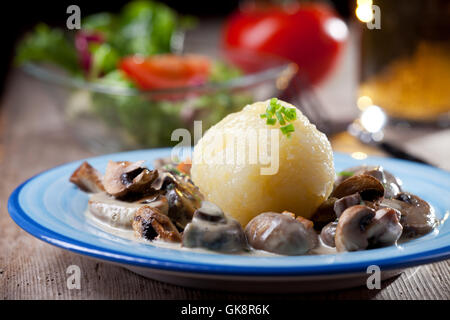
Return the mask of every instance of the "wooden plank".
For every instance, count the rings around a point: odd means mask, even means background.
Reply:
[[[0,208],[0,299],[7,299],[225,299],[234,300],[257,299],[407,299],[450,299],[450,260],[405,270],[400,276],[384,282],[381,290],[371,290],[360,288],[332,292],[308,294],[269,295],[240,294],[192,289],[166,284],[144,278],[117,266],[97,261],[51,246],[32,237],[16,226],[7,213],[6,208],[7,197],[18,184],[36,173],[62,163],[90,156],[90,152],[77,143],[61,120],[61,112],[48,96],[39,83],[17,72],[12,75],[2,101],[0,119]],[[80,266],[82,273],[81,290],[68,290],[66,284],[66,268],[73,264]]]

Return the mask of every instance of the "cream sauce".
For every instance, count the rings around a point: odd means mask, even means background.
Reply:
[[[88,207],[85,213],[88,222],[104,231],[119,237],[136,241],[163,248],[194,252],[216,254],[222,253],[199,248],[187,248],[182,246],[181,243],[172,243],[159,240],[149,241],[136,236],[132,228],[132,221],[134,214],[143,204],[135,203],[129,203],[117,200],[103,193],[91,195]],[[336,249],[323,244],[319,236],[319,245],[308,253],[308,255],[331,254],[336,253]],[[251,249],[247,252],[232,253],[244,256],[280,256],[280,255],[262,250]],[[91,204],[97,202],[104,202],[105,206],[100,210]]]
[[[91,195],[88,204],[88,211],[99,220],[112,227],[120,229],[132,230],[132,224],[135,213],[145,204],[135,203],[131,203],[117,200],[105,193],[98,193]]]

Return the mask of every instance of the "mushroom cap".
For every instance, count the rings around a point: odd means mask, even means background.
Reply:
[[[336,230],[335,241],[337,252],[363,250],[370,247],[371,248],[395,244],[402,234],[403,229],[398,217],[400,213],[396,210],[391,208],[385,208],[375,211],[374,209],[361,205],[356,205],[345,210],[340,218]]]
[[[342,198],[356,193],[360,194],[362,199],[367,200],[374,200],[383,197],[385,190],[382,183],[377,179],[370,175],[366,174],[361,174],[352,176],[346,179],[337,185],[331,194],[331,197]]]
[[[107,193],[115,197],[122,197],[130,193],[139,193],[144,194],[150,191],[152,182],[158,177],[158,171],[152,171],[142,166],[145,161],[130,162],[124,161],[115,162],[110,160],[107,165],[103,181],[103,184]]]
[[[247,242],[244,231],[239,222],[231,217],[225,215],[221,209],[211,202],[203,201],[201,207],[195,211],[193,219],[186,227],[183,233],[182,243],[184,247],[196,248],[204,248],[209,250],[229,253],[242,251],[247,249]]]
[[[194,218],[192,218],[196,220],[199,219],[212,222],[221,222],[225,223],[226,222],[226,218],[222,210],[216,205],[208,201],[202,201],[200,208],[199,208],[195,211]]]
[[[397,194],[402,191],[402,182],[390,172],[386,170],[381,166],[363,165],[352,167],[343,170],[346,172],[350,172],[354,175],[359,175],[363,174],[370,175],[379,180],[383,185],[385,189],[385,197],[389,198],[393,197]],[[339,176],[335,183],[336,186],[341,183],[345,180],[349,178],[348,176]]]
[[[331,222],[322,228],[320,235],[322,242],[326,245],[331,247],[335,247],[335,239],[336,229],[338,224],[338,220],[336,220]]]
[[[339,199],[332,197],[330,197],[321,204],[317,209],[311,218],[314,224],[314,228],[318,231],[319,231],[328,224],[332,222],[336,219],[336,214],[334,208],[334,206],[335,202]]]
[[[400,222],[403,227],[403,235],[406,237],[413,237],[423,235],[431,232],[438,223],[438,221],[435,216],[433,207],[429,205],[429,203],[417,196],[406,192],[401,192],[393,199],[383,199],[379,204],[380,207],[388,207],[396,209],[401,213]]]
[[[267,212],[259,215],[252,219],[246,226],[245,231],[249,244],[254,248],[284,255],[301,255],[306,253],[317,245],[317,235],[311,226],[309,229],[305,224],[286,214],[282,214],[273,212]]]
[[[341,216],[342,212],[349,207],[360,204],[362,200],[360,194],[358,193],[354,193],[356,194],[349,195],[335,201],[334,206],[334,211],[337,218]]]
[[[363,205],[357,205],[348,208],[343,212],[339,220],[336,230],[335,241],[337,252],[365,250],[369,244],[366,233],[366,229],[375,215],[375,210]]]
[[[191,222],[195,212],[201,205],[203,198],[203,196],[198,189],[187,176],[174,175],[167,172],[161,173],[165,176],[163,185],[166,190],[166,196],[168,200],[169,208],[169,216],[176,224],[179,229],[184,229],[189,222]]]
[[[403,228],[399,221],[400,213],[398,210],[391,208],[382,208],[384,209],[377,210],[375,216],[367,229],[367,237],[369,241],[372,246],[386,246],[390,245],[395,244],[402,234]]]

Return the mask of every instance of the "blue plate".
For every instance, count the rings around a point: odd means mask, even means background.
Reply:
[[[377,265],[383,270],[395,270],[450,258],[450,221],[445,219],[450,209],[450,173],[429,166],[401,160],[372,157],[362,160],[356,160],[348,155],[335,153],[335,166],[337,171],[352,166],[363,164],[372,164],[381,165],[401,179],[406,190],[416,194],[432,204],[436,211],[436,216],[444,221],[435,231],[423,237],[395,246],[358,252],[312,256],[255,257],[219,254],[213,254],[174,250],[132,241],[107,233],[87,222],[84,215],[87,205],[88,195],[80,191],[69,182],[69,177],[82,161],[72,162],[49,170],[35,176],[17,187],[9,198],[8,209],[13,220],[22,228],[34,236],[49,243],[68,250],[93,257],[121,264],[141,273],[147,269],[167,275],[171,273],[188,274],[194,277],[235,276],[278,278],[287,276],[296,277],[311,277],[325,275],[340,275],[362,273],[371,265]],[[120,153],[87,159],[97,169],[103,172],[108,160],[147,160],[150,166],[154,159],[170,155],[170,149],[153,149]]]

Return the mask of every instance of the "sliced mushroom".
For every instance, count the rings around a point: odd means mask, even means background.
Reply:
[[[132,224],[135,214],[142,206],[147,205],[158,209],[164,214],[168,215],[168,202],[164,195],[158,195],[141,199],[135,202],[120,201],[109,195],[103,192],[101,193],[97,193],[91,196],[88,203],[88,209],[90,213],[98,219],[113,227],[128,229],[132,229]]]
[[[389,208],[381,209],[375,212],[375,210],[366,206],[360,205],[356,205],[345,210],[340,217],[336,230],[335,241],[337,252],[363,250],[369,248],[373,248],[395,244],[401,235],[403,229],[399,221],[399,214],[395,209]]]
[[[360,195],[359,193],[356,193],[351,195],[342,198],[334,202],[334,211],[337,218],[341,216],[342,212],[346,210],[348,208],[355,205],[361,204],[362,200]]]
[[[104,222],[113,227],[118,228],[131,229],[134,216],[141,207],[142,205],[138,203],[131,203],[117,200],[111,196],[105,193],[97,193],[92,195],[88,202],[88,209],[91,214],[99,220]]]
[[[335,239],[336,229],[338,224],[338,220],[334,220],[336,221],[331,222],[322,228],[320,235],[322,242],[326,245],[331,247],[335,247]]]
[[[150,170],[142,166],[144,161],[133,162],[123,161],[119,162],[109,161],[106,170],[103,183],[107,193],[118,198],[122,198],[129,194],[133,194],[144,195],[153,191],[151,185],[158,176],[158,171],[154,170]]]
[[[359,193],[363,200],[373,201],[384,196],[384,188],[382,183],[377,179],[370,175],[366,174],[362,174],[356,175],[346,179],[336,186],[331,195],[331,197],[341,198],[357,193]]]
[[[366,229],[375,215],[375,210],[363,205],[357,205],[346,209],[342,214],[340,218],[336,229],[335,242],[336,248],[338,252],[363,250],[368,247],[369,243],[367,238]]]
[[[386,246],[395,244],[402,234],[403,228],[399,220],[400,213],[396,210],[391,208],[385,208],[377,211],[373,219],[367,229],[367,237],[369,240],[369,245],[372,247]]]
[[[328,224],[336,219],[336,214],[334,210],[334,205],[337,199],[338,198],[330,197],[321,204],[316,210],[311,219],[313,221],[315,230],[319,231]]]
[[[386,174],[384,170],[381,166],[367,167],[369,166],[363,166],[360,170],[356,172],[356,175],[361,174],[365,174],[370,175],[377,179],[378,180],[383,183],[384,182],[386,178]]]
[[[186,226],[191,221],[196,210],[199,208],[204,197],[193,183],[188,176],[179,176],[168,173],[163,173],[165,177],[164,187],[166,191],[166,195],[169,206],[169,216],[179,229],[183,230]]]
[[[158,170],[152,171],[142,167],[144,161],[134,162],[115,162],[109,161],[105,176],[105,183],[106,192],[125,203],[132,203],[147,204],[156,207],[169,217],[181,232],[191,220],[196,209],[200,206],[203,196],[187,175],[182,176],[163,171],[159,174]]]
[[[174,182],[174,179],[173,174],[169,173],[165,171],[161,170],[158,169],[158,176],[152,183],[152,188],[157,191],[166,191],[168,186]]]
[[[395,196],[400,192],[402,191],[402,186],[401,188],[402,183],[401,181],[388,171],[384,170],[385,169],[380,166],[379,166],[374,169],[370,170],[367,174],[371,174],[371,172],[377,171],[382,173],[381,178],[381,180],[379,179],[382,183],[385,189],[385,195],[383,195],[387,198],[391,198]],[[377,178],[374,174],[373,176]]]
[[[360,204],[362,201],[361,197],[359,193],[355,193],[350,195],[342,197],[341,200],[335,197],[331,197],[324,201],[318,208],[313,215],[311,219],[314,223],[314,227],[317,231],[321,231],[325,226],[336,220],[346,208],[355,205]]]
[[[133,224],[133,228],[137,236],[141,237],[148,240],[162,240],[170,242],[181,242],[181,236],[176,227],[172,223],[169,218],[156,208],[153,208],[147,205],[145,205],[139,209],[136,213],[134,217]]]
[[[159,193],[153,195],[142,198],[137,201],[140,204],[144,204],[149,206],[158,208],[163,214],[168,215],[169,211],[169,206],[167,198],[163,195]]]
[[[183,233],[182,243],[184,247],[195,248],[204,248],[209,250],[230,253],[243,251],[247,249],[247,243],[244,231],[238,221],[230,217],[225,215],[219,207],[212,203],[207,201],[203,201],[201,207],[197,209],[191,222],[186,227]]]
[[[345,175],[340,175],[336,181],[335,186],[341,183],[345,180],[352,176],[364,174],[372,176],[381,182],[385,188],[385,192],[384,196],[388,198],[394,197],[397,194],[402,191],[402,185],[401,181],[388,171],[381,166],[373,166],[361,165],[363,166],[352,167],[344,170]]]
[[[414,237],[426,234],[432,231],[438,223],[438,221],[435,216],[433,208],[426,201],[415,195],[401,191],[394,199],[383,199],[379,204],[380,207],[384,207],[393,208],[397,210],[401,213],[400,222],[403,227],[403,237]]]
[[[308,227],[303,223],[289,215],[272,212],[267,212],[259,215],[252,219],[246,226],[245,231],[249,244],[254,248],[284,255],[301,255],[306,253],[317,245],[318,241],[317,236],[311,225]]]
[[[100,173],[88,163],[85,161],[74,171],[69,180],[71,182],[78,186],[82,190],[86,192],[96,193],[104,191],[104,187],[102,183],[102,179]]]

